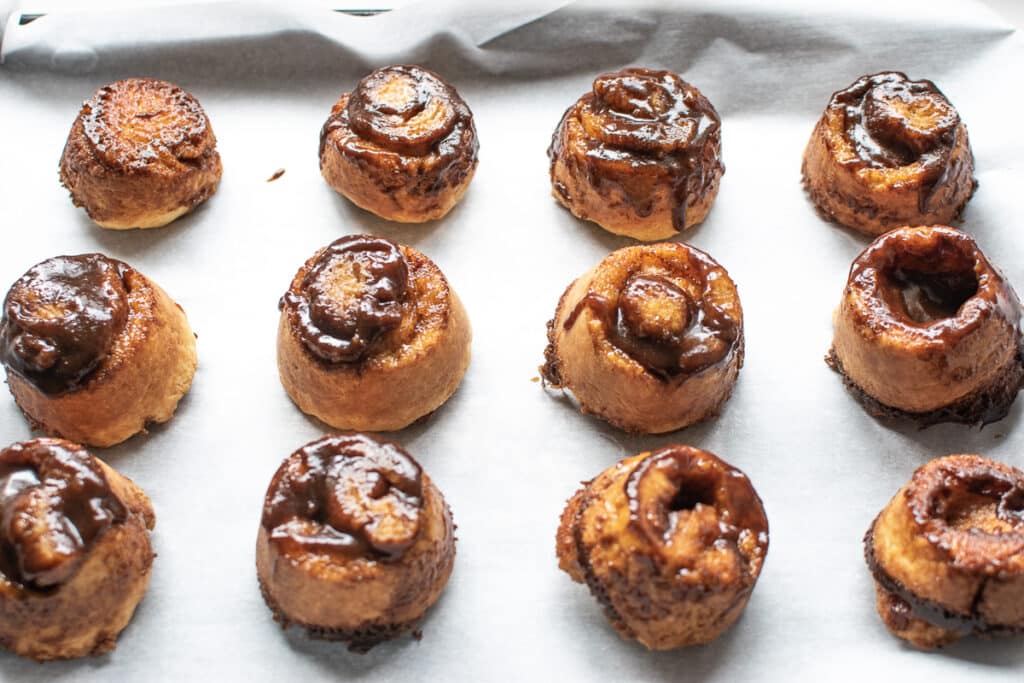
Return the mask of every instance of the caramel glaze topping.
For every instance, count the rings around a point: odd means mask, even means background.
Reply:
[[[129,315],[128,290],[125,278],[129,266],[100,254],[53,257],[33,267],[14,284],[5,298],[3,316],[0,326],[0,354],[5,367],[23,377],[44,393],[54,395],[73,390],[82,385],[109,354]]]
[[[1024,572],[1024,472],[977,455],[953,455],[932,461],[916,471],[902,496],[917,527],[916,533],[945,554],[955,569],[988,579]],[[874,523],[865,538],[865,556],[872,573],[881,585],[907,603],[913,616],[945,629],[962,633],[990,633],[1021,628],[988,623],[974,605],[970,614],[957,614],[936,603],[922,598],[888,574],[878,562],[874,552],[875,528]],[[977,592],[976,604],[983,595],[985,585],[983,581]]]
[[[923,173],[919,203],[920,210],[926,213],[933,189],[942,185],[945,178],[954,176],[957,169],[951,169],[948,160],[960,134],[960,118],[955,108],[931,80],[910,81],[904,73],[885,72],[860,78],[848,88],[834,94],[827,108],[841,115],[845,125],[845,135],[856,151],[856,157],[843,163],[857,167],[896,168],[919,164]]]
[[[631,524],[657,551],[662,561],[684,568],[694,566],[694,543],[712,551],[735,551],[746,569],[741,579],[752,584],[759,572],[768,547],[768,523],[759,497],[744,474],[711,454],[690,446],[667,446],[653,452],[636,467],[625,482]]]
[[[684,230],[687,198],[703,196],[715,180],[715,171],[721,168],[720,118],[708,99],[696,88],[671,71],[657,71],[641,68],[628,68],[617,72],[607,73],[595,78],[593,89],[567,110],[553,137],[548,153],[553,168],[561,149],[561,131],[568,117],[577,117],[588,137],[586,157],[597,172],[590,175],[591,184],[599,187],[605,183],[618,186],[634,204],[638,215],[649,215],[653,210],[653,183],[637,182],[666,174],[673,179],[673,193],[676,205],[673,215],[673,227]],[[557,188],[564,196],[566,188]]]
[[[382,151],[413,157],[436,155],[441,166],[448,164],[454,169],[461,165],[455,163],[465,157],[467,144],[472,146],[470,157],[475,158],[478,146],[471,112],[457,92],[437,74],[416,66],[395,65],[376,70],[362,79],[351,94],[340,102],[323,126],[320,143],[321,159],[330,134],[337,129],[351,129],[364,144],[352,140],[345,146],[348,152],[369,160]],[[444,186],[444,173],[437,180],[438,189]]]
[[[0,452],[0,573],[9,580],[37,589],[53,588],[67,582],[77,571],[84,561],[92,543],[109,528],[127,519],[127,509],[113,492],[101,467],[82,447],[60,439],[38,439],[13,445]]]
[[[402,304],[408,292],[408,265],[399,246],[387,239],[363,235],[341,237],[324,249],[308,264],[305,275],[286,292],[279,306],[288,313],[306,347],[316,356],[328,363],[349,363],[361,361],[372,352],[376,341],[402,322]]]
[[[695,297],[665,274],[635,272],[627,278],[615,302],[593,292],[583,298],[564,321],[564,329],[571,330],[583,309],[589,308],[595,317],[603,322],[610,342],[655,376],[664,379],[697,373],[726,359],[735,347],[742,331],[739,322],[715,303],[711,295],[714,279],[728,276],[706,254],[689,248],[690,272],[688,276],[690,284],[701,295]]]
[[[214,152],[215,140],[209,128],[206,115],[198,101],[190,94],[168,82],[151,79],[127,79],[102,87],[83,105],[80,116],[85,134],[95,152],[108,166],[130,170],[152,169],[162,165],[174,169],[186,165]]]
[[[341,562],[355,558],[398,560],[419,537],[424,499],[422,471],[417,462],[399,446],[359,434],[327,436],[308,444],[291,455],[276,473],[266,495],[261,525],[269,532],[271,541],[284,554],[297,559],[310,554],[322,555]]]
[[[1012,330],[1018,327],[1021,317],[1021,305],[1015,293],[967,235],[950,227],[935,226],[922,228],[904,228],[887,233],[870,245],[852,264],[845,295],[856,290],[867,304],[864,310],[856,308],[859,323],[879,334],[892,326],[929,342],[944,344],[952,343],[972,332],[991,316],[1000,316]]]
[[[942,458],[916,470],[907,489],[906,500],[915,522],[929,542],[946,553],[959,569],[991,575],[1007,571],[1024,572],[1024,472],[979,456],[961,455]]]

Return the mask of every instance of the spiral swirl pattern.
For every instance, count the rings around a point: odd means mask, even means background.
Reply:
[[[734,292],[726,283],[728,275],[710,256],[691,247],[676,244],[669,258],[659,259],[656,252],[671,249],[664,246],[657,250],[643,247],[634,248],[641,257],[629,267],[599,280],[596,287],[577,306],[564,323],[564,329],[571,330],[583,309],[588,307],[603,323],[610,342],[650,372],[664,378],[695,374],[725,360],[742,347],[742,322]]]
[[[86,136],[96,155],[112,167],[145,170],[161,165],[171,170],[178,170],[213,152],[214,142],[206,115],[200,104],[191,94],[168,82],[151,79],[127,79],[100,88],[91,99],[85,102],[80,116]]]
[[[403,311],[402,304],[409,286],[409,268],[399,246],[388,240],[365,235],[354,235],[337,240],[314,256],[301,280],[282,297],[281,307],[298,322],[297,328],[307,348],[318,357],[329,363],[344,363],[357,362],[371,353],[377,340],[401,323]]]
[[[975,190],[974,165],[967,130],[956,109],[934,83],[928,80],[912,81],[902,72],[886,72],[862,77],[848,87],[833,94],[805,149],[802,173],[811,198],[826,215],[840,223],[870,235],[878,235],[898,227],[948,223],[958,218]]]
[[[125,276],[129,269],[127,265],[99,254],[53,257],[33,267],[14,284],[5,298],[3,318],[0,322],[0,355],[6,368],[26,378],[46,394],[54,395],[73,389],[85,381],[110,352],[116,338],[124,328],[130,314]]]
[[[635,638],[651,649],[666,649],[709,642],[725,631],[743,610],[763,566],[768,546],[768,523],[760,499],[746,476],[711,453],[687,446],[673,445],[625,459],[589,482],[566,504],[557,538],[560,566],[576,581],[585,583],[604,608],[609,619],[624,637]]]
[[[394,444],[379,442],[361,433],[341,436],[328,436],[304,446],[287,459],[273,479],[267,493],[262,522],[272,541],[284,555],[300,558],[308,554],[323,554],[341,561],[355,557],[398,559],[419,537],[423,504],[422,468],[403,450]]]
[[[124,505],[112,491],[104,471],[85,450],[69,442],[52,439],[40,439],[13,445],[0,452],[0,572],[9,579],[37,588],[50,588],[68,581],[84,561],[93,542],[108,528],[124,520],[128,514]]]
[[[666,237],[702,221],[710,207],[722,176],[720,118],[708,99],[674,72],[631,68],[597,76],[592,89],[567,110],[554,133],[549,151],[552,182],[556,197],[578,216],[595,221],[611,231],[648,240]]]

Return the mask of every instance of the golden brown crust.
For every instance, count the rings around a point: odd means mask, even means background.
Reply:
[[[653,452],[641,453],[612,466],[575,493],[563,512],[555,544],[560,566],[575,581],[586,584],[604,608],[609,621],[624,638],[636,639],[651,649],[670,649],[713,641],[740,617],[762,568],[768,545],[768,525],[761,501],[745,476],[712,454],[686,446],[668,446]]]
[[[826,364],[841,376],[845,387],[854,398],[868,413],[877,418],[910,421],[922,428],[948,422],[983,426],[1002,419],[1006,416],[1024,382],[1024,340],[1018,345],[1018,352],[1003,369],[996,373],[992,381],[950,404],[926,412],[911,412],[885,405],[870,396],[851,380],[833,349],[825,357]]]
[[[416,500],[419,508],[398,514],[378,497],[376,507],[366,510],[365,528],[382,528],[412,519],[417,524],[409,543],[387,556],[357,538],[360,531],[348,525],[343,531],[333,526],[331,510],[350,510],[363,504],[346,493],[365,481],[366,474],[327,475],[332,490],[328,497],[337,497],[338,503],[327,501],[324,525],[336,547],[339,537],[350,539],[349,546],[335,552],[330,546],[297,545],[280,532],[283,527],[267,512],[276,495],[281,496],[281,473],[290,464],[285,461],[268,490],[264,516],[258,534],[256,553],[257,573],[266,602],[282,626],[300,625],[314,637],[348,642],[353,650],[364,651],[381,641],[413,628],[440,596],[453,569],[455,554],[454,526],[451,513],[440,491],[425,474],[421,474],[421,487],[400,497],[403,501]],[[371,459],[366,471],[378,471],[382,479],[395,482],[395,470],[373,448],[361,452],[361,457]],[[331,439],[359,439],[370,444],[369,436],[353,435],[346,437],[327,437],[306,447],[307,451]],[[354,485],[345,476],[356,478]],[[295,462],[298,452],[289,459]]]
[[[633,68],[596,77],[592,92],[586,93],[566,111],[554,133],[549,151],[552,195],[576,216],[596,223],[608,231],[646,241],[666,239],[703,221],[716,197],[724,167],[721,161],[720,119],[711,103],[694,87],[672,72]]]
[[[933,460],[917,470],[908,485],[902,488],[876,519],[865,538],[865,556],[877,583],[879,614],[894,634],[925,650],[940,646],[969,634],[998,635],[1024,631],[1024,472],[976,455],[953,455]]]
[[[99,654],[114,649],[118,635],[127,625],[146,590],[154,556],[148,535],[155,522],[152,506],[144,492],[128,479],[100,461],[95,460],[107,479],[112,493],[127,511],[127,516],[104,531],[89,547],[84,561],[70,579],[56,586],[43,589],[32,587],[0,573],[0,646],[23,656],[38,660],[67,659]],[[61,443],[70,448],[79,448],[73,444],[54,440],[37,440]]]
[[[60,163],[60,180],[70,192],[75,205],[85,208],[90,217],[101,227],[119,229],[160,227],[190,211],[214,193],[220,181],[222,167],[215,136],[203,109],[193,96],[172,84],[160,80],[131,78],[104,86],[85,102],[71,129]]]
[[[725,270],[706,254],[685,244],[668,243],[619,249],[570,285],[560,300],[549,329],[549,343],[542,375],[548,385],[569,391],[585,413],[594,414],[624,430],[642,433],[661,433],[679,429],[715,415],[731,393],[744,357],[743,318],[737,290]]]
[[[14,399],[35,429],[91,446],[106,447],[119,443],[144,430],[148,424],[167,422],[172,417],[179,401],[189,389],[197,366],[194,334],[182,309],[156,284],[137,271],[125,265],[123,280],[128,294],[128,317],[123,329],[118,333],[104,359],[79,387],[65,393],[49,394],[7,366],[7,382]]]
[[[443,217],[462,199],[475,172],[479,145],[471,111],[454,88],[433,72],[414,66],[397,65],[378,69],[362,79],[353,93],[344,93],[333,108],[321,132],[320,165],[322,174],[330,186],[358,206],[389,220],[410,223],[423,222]]]
[[[877,239],[854,261],[840,305],[834,316],[834,335],[830,363],[856,391],[867,397],[865,402],[871,412],[909,416],[925,424],[938,421],[989,422],[1004,418],[1024,381],[1024,357],[1020,330],[1021,308],[1016,293],[968,235],[946,226],[899,228]]]
[[[468,316],[460,300],[436,265],[426,256],[408,246],[398,246],[408,272],[406,292],[399,305],[400,321],[377,339],[365,356],[351,362],[329,362],[313,353],[302,336],[300,321],[294,308],[286,305],[280,318],[277,347],[279,373],[284,389],[301,410],[336,428],[377,431],[391,431],[401,429],[439,408],[456,390],[467,370],[470,358],[472,333]],[[325,251],[321,249],[299,269],[288,291],[294,294],[301,294],[304,279]],[[352,288],[363,287],[352,280]]]
[[[356,629],[335,629],[299,622],[289,618],[276,603],[262,579],[258,579],[261,595],[271,612],[274,620],[284,629],[294,626],[304,629],[310,639],[345,643],[349,651],[364,655],[378,645],[389,640],[393,640],[409,632],[416,633],[416,629],[422,620],[418,618],[405,623],[372,624]]]
[[[966,128],[953,106],[931,81],[909,81],[903,73],[887,72],[863,77],[844,90],[834,93],[814,130],[804,153],[802,169],[804,184],[816,206],[832,220],[873,237],[903,225],[947,224],[959,218],[977,185],[973,177],[973,159]]]

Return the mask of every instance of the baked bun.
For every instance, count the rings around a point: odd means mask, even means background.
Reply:
[[[555,131],[548,151],[553,196],[576,216],[594,222],[610,232],[646,241],[666,239],[703,221],[717,195],[722,174],[720,118],[706,96],[673,72],[631,68],[597,76],[592,89],[567,110]]]
[[[149,534],[156,520],[148,497],[134,484],[76,444],[58,439],[43,438],[13,445],[0,451],[0,647],[36,660],[67,659],[102,653],[114,649],[118,635],[127,625],[147,589],[153,558]]]
[[[977,455],[952,455],[936,459],[920,467],[873,522],[865,538],[865,557],[875,579],[878,611],[889,631],[921,649],[943,646],[967,635],[1006,635],[1024,632],[1024,472]]]
[[[557,537],[558,565],[577,582],[586,584],[603,607],[610,622],[624,638],[635,639],[650,649],[662,650],[712,642],[741,616],[763,566],[768,546],[768,522],[760,499],[746,476],[711,453],[687,446],[672,445],[631,457],[609,468],[584,486],[570,499],[562,515]]]
[[[343,94],[333,108],[321,132],[320,153],[320,170],[330,186],[358,206],[389,220],[407,223],[419,223],[443,217],[456,205],[467,190],[477,165],[478,141],[471,111],[453,87],[437,74],[416,66],[397,65],[381,68],[364,77],[353,92]]]
[[[147,424],[167,422],[190,385],[197,366],[195,338],[183,310],[156,284],[125,263],[97,254],[53,257],[36,265],[15,282],[6,295],[0,329],[0,353],[11,394],[34,428],[84,444],[102,447],[112,446],[146,429]]]
[[[315,254],[298,271],[280,303],[281,311],[277,348],[280,378],[287,393],[301,410],[338,429],[386,431],[399,430],[439,408],[455,392],[470,362],[471,323],[461,302],[437,266],[420,252],[379,237],[355,235],[340,238]]]
[[[910,81],[904,73],[888,72],[862,77],[846,89],[833,94],[805,149],[802,170],[804,183],[815,205],[832,220],[873,237],[905,225],[947,224],[959,218],[977,185],[973,175],[974,162],[966,128],[954,107],[931,81]]]
[[[737,289],[725,270],[706,253],[684,244],[674,242],[623,248],[614,252],[570,285],[559,301],[553,320],[548,323],[548,345],[541,374],[548,386],[569,391],[585,413],[593,414],[624,430],[641,433],[661,433],[676,430],[713,416],[730,396],[744,357],[743,316]]]
[[[74,205],[83,207],[94,222],[103,228],[120,229],[161,227],[192,210],[215,192],[220,181],[222,168],[214,134],[203,108],[193,96],[173,84],[161,80],[132,78],[106,85],[85,102],[72,127],[60,163],[60,180],[70,192]]]
[[[833,346],[826,361],[842,376],[847,387],[872,415],[910,419],[923,426],[939,422],[988,423],[1004,418],[1024,383],[1024,346],[1020,329],[1021,305],[1014,290],[968,235],[946,226],[900,228],[878,238],[854,260],[839,308],[835,311]]]
[[[351,650],[363,651],[413,628],[439,597],[451,574],[455,556],[454,524],[444,497],[413,458],[399,446],[359,434],[326,436],[299,449],[282,463],[267,490],[257,542],[256,561],[261,591],[276,620],[285,627],[294,624],[305,628],[311,637],[348,642]]]

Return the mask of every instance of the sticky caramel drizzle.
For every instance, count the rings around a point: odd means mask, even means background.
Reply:
[[[866,305],[859,315],[858,322],[881,334],[888,327],[895,326],[936,344],[949,344],[966,336],[991,317],[1001,318],[1009,328],[1016,328],[1021,318],[1021,306],[1017,296],[968,235],[947,226],[934,226],[897,229],[885,234],[865,249],[852,264],[846,292],[856,292]]]
[[[919,164],[921,173],[920,210],[925,212],[934,187],[938,187],[949,174],[949,158],[959,135],[960,119],[956,110],[934,83],[928,80],[910,81],[904,73],[886,72],[860,78],[848,88],[834,94],[829,108],[842,114],[845,134],[856,152],[856,157],[848,163],[854,166],[891,169]]]
[[[129,314],[128,294],[125,276],[130,267],[125,264],[97,253],[75,256],[63,256],[49,259],[33,267],[14,284],[5,298],[3,319],[0,323],[0,355],[6,368],[25,378],[45,394],[58,395],[81,386],[110,353],[117,337],[125,327]]]
[[[13,445],[0,452],[0,573],[10,580],[38,589],[52,588],[69,581],[84,562],[93,543],[110,527],[127,519],[127,509],[111,490],[104,472],[86,451],[68,442],[54,439],[39,439]]]
[[[422,469],[411,456],[395,444],[380,442],[361,434],[324,437],[301,448],[286,460],[271,482],[265,501],[261,523],[281,552],[297,558],[309,554],[318,554],[342,561],[353,558],[398,559],[419,537],[424,500]]]
[[[472,128],[472,116],[466,104],[454,89],[437,74],[416,66],[396,65],[378,69],[362,79],[352,93],[331,114],[321,132],[321,157],[330,134],[337,129],[349,129],[372,147],[348,145],[347,152],[371,158],[376,151],[383,150],[411,157],[437,155],[442,166],[465,155],[475,157],[477,143]],[[467,141],[472,144],[473,150],[460,149]]]
[[[316,356],[329,363],[351,363],[361,361],[372,353],[376,343],[389,331],[400,325],[409,286],[408,265],[399,246],[387,239],[356,234],[338,239],[318,254],[299,283],[293,285],[281,300],[280,306],[292,316],[304,345]]]
[[[693,286],[701,294],[694,298],[667,273],[636,271],[626,279],[615,301],[596,293],[588,293],[574,308],[563,323],[565,331],[572,329],[583,310],[588,309],[602,322],[610,342],[652,374],[663,379],[698,373],[727,359],[734,350],[741,335],[741,328],[736,318],[716,304],[712,295],[712,283],[721,274],[698,255],[691,255]]]
[[[717,567],[728,574],[735,566],[729,558],[739,558],[744,567],[752,570],[745,573],[743,580],[755,578],[767,549],[768,527],[761,502],[745,475],[708,453],[685,446],[668,446],[651,453],[633,471],[626,480],[625,487],[630,513],[630,522],[648,541],[664,561],[693,569],[702,554],[708,553],[706,569]]]
[[[916,471],[908,487],[907,502],[914,520],[933,544],[949,553],[951,558],[958,566],[988,572],[1006,569],[1015,564],[1018,571],[1024,571],[1024,472],[978,456],[959,455],[935,460]]]
[[[653,209],[653,194],[656,184],[641,181],[653,172],[665,172],[672,180],[674,201],[673,224],[678,231],[685,228],[687,197],[700,197],[709,190],[718,172],[722,170],[720,142],[720,118],[712,105],[699,91],[672,72],[630,68],[596,77],[592,90],[567,111],[554,136],[548,153],[553,165],[561,150],[561,132],[567,117],[577,117],[587,137],[587,158],[597,172],[592,174],[591,185],[616,185],[633,203],[639,216],[649,215]],[[564,196],[567,189],[555,186]]]

